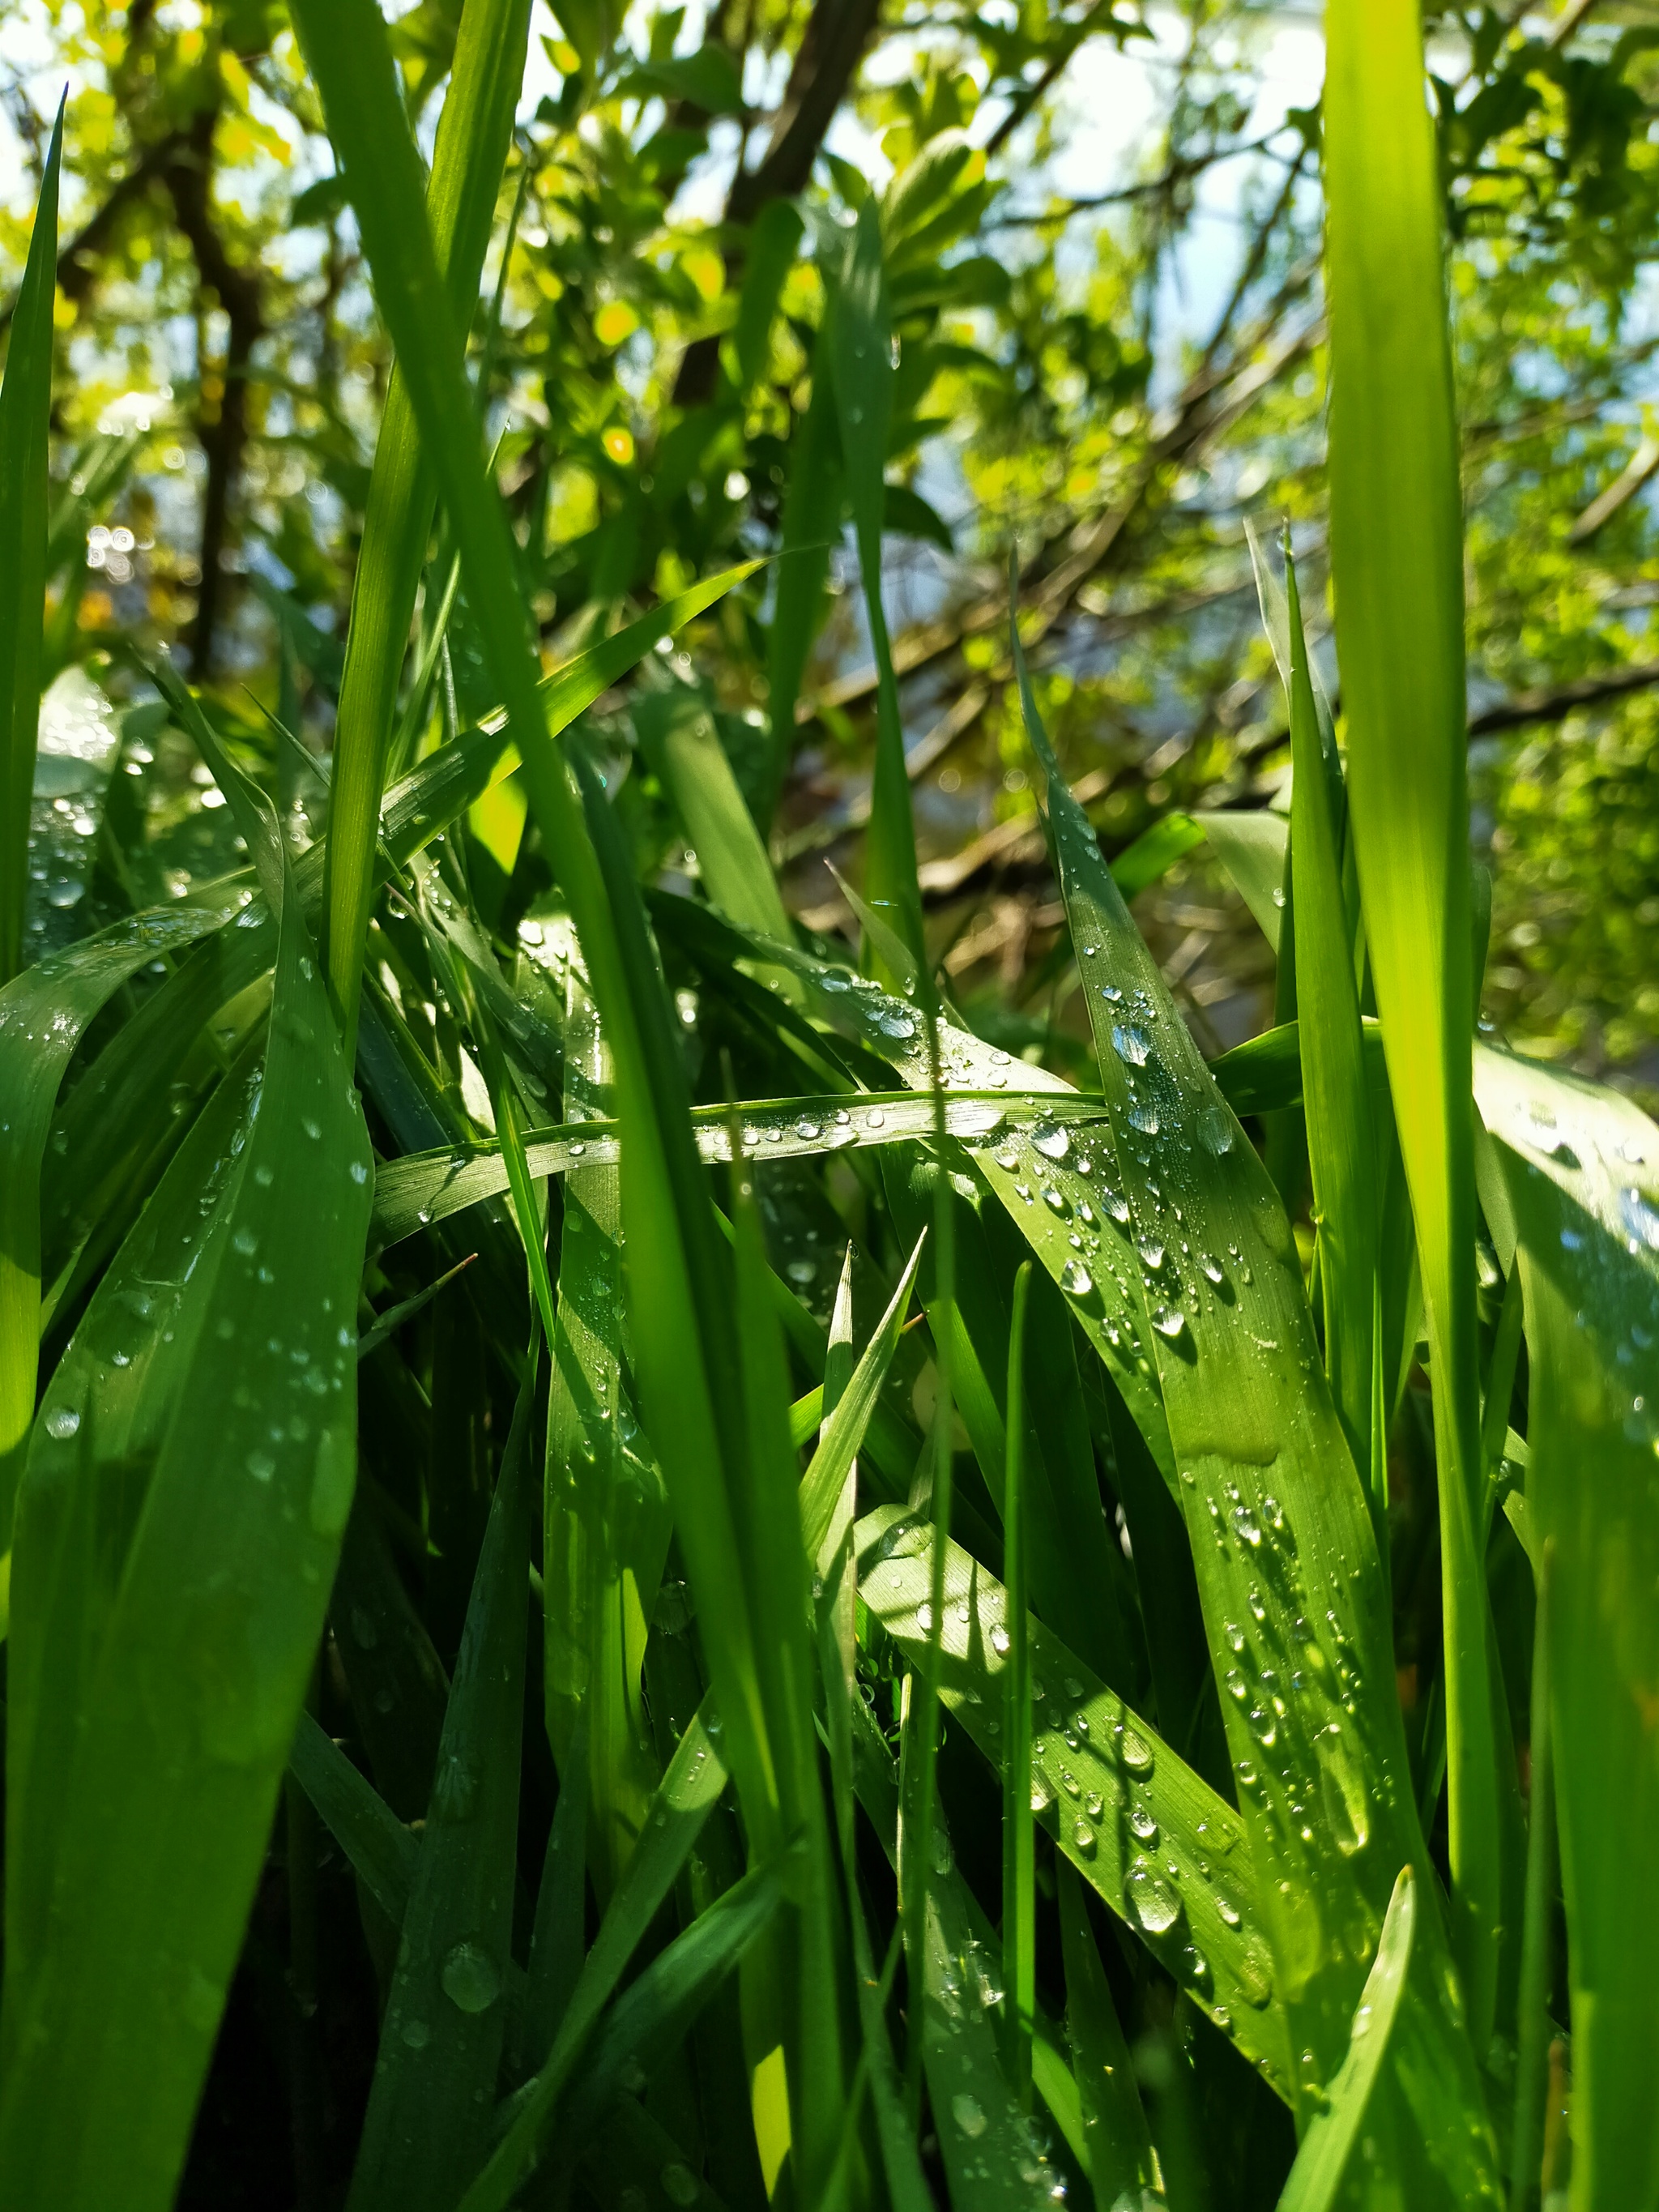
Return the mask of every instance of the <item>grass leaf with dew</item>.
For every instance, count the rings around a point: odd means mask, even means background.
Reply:
[[[1331,531],[1348,750],[1348,785],[1368,945],[1416,1232],[1433,1360],[1442,1543],[1454,1948],[1465,1980],[1474,2046],[1484,2050],[1495,2014],[1504,1911],[1504,1802],[1489,1680],[1489,1611],[1480,1551],[1474,1186],[1469,1050],[1473,1018],[1459,456],[1444,294],[1442,193],[1417,0],[1333,0],[1327,12],[1325,176],[1332,360]]]
[[[0,2039],[15,2057],[0,2106],[0,2172],[8,2200],[161,2208],[171,2203],[319,1633],[355,1480],[356,1297],[369,1206],[368,1142],[270,803],[228,763],[202,724],[195,732],[237,817],[281,927],[266,1062],[243,1130],[218,1129],[229,1148],[180,1211],[135,1235],[170,1233],[166,1267],[128,1286],[144,1294],[137,1306],[110,1304],[110,1319],[144,1346],[173,1334],[149,1380],[162,1398],[134,1407],[155,1454],[149,1479],[117,1510],[118,1585],[93,1593],[111,1565],[88,1553],[100,1419],[118,1343],[82,1331],[51,1385],[20,1502],[11,1706],[7,1976]],[[64,1692],[58,1662],[78,1696],[65,1741],[76,1748],[46,1785],[43,1706]]]
[[[942,2158],[954,2203],[967,2212],[1024,2212],[1052,2201],[1056,2177],[1031,2128],[1027,2104],[1005,2068],[990,1992],[999,1987],[1000,1962],[994,1948],[981,1943],[973,1924],[966,1884],[957,1871],[943,1808],[936,1805],[926,1829],[925,1910],[919,1959],[907,1928],[908,1972],[923,2007],[923,2058]],[[908,1813],[919,1783],[915,1675],[905,1685],[906,1711],[901,1753],[900,1874],[902,1882],[907,1850],[915,1850],[917,1824]]]
[[[60,102],[46,158],[27,260],[13,314],[3,380],[0,382],[0,988],[22,969],[28,852],[40,699],[48,527],[48,430],[51,413],[58,198],[65,96]]]
[[[1038,1620],[1030,1625],[1033,1695],[1041,1682],[1029,1788],[1038,1818],[1081,1875],[1287,2099],[1291,2092],[1290,2057],[1255,1875],[1239,1816]],[[953,1542],[946,1548],[940,1692],[945,1707],[996,1771],[1005,1765],[1001,1711],[1007,1630],[1006,1591],[972,1557]],[[858,1528],[860,1595],[872,1618],[909,1658],[929,1636],[932,1546],[928,1532],[902,1507],[883,1507],[865,1516]],[[1142,1829],[1157,1838],[1157,1861],[1148,1858]]]
[[[643,695],[635,708],[635,723],[648,761],[669,792],[698,858],[700,876],[714,904],[744,927],[787,940],[791,932],[763,842],[746,805],[708,706],[700,695],[682,688]]]
[[[1154,2185],[1155,2168],[1152,2141],[1131,2059],[1091,1927],[1080,1878],[1070,1862],[1061,1857],[1055,1865],[1066,1997],[1066,2023],[1080,2101],[1085,2165],[1098,2212],[1113,2212],[1126,2197],[1131,2203],[1145,2203]]]

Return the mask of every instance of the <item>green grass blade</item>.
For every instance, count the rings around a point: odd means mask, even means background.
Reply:
[[[521,2053],[531,2060],[551,2048],[581,1969],[586,1947],[586,1877],[587,1809],[586,1747],[580,1723],[568,1749],[568,1761],[550,1826],[538,1898],[529,1959],[527,1989],[520,2040]]]
[[[379,2057],[347,2202],[355,2212],[383,2204],[448,2209],[482,2163],[489,2139],[489,2114],[503,2049],[517,1835],[528,1582],[526,1568],[533,1471],[533,1376],[523,1386],[492,1503],[440,1747],[438,1768],[381,2032]]]
[[[1086,1881],[1288,2100],[1292,2071],[1283,2013],[1276,2003],[1266,1918],[1239,1816],[1038,1620],[1030,1625],[1032,1685],[1043,1684],[1042,1721],[1033,1746],[1029,1787],[1042,1823]],[[953,1543],[946,1547],[940,1692],[946,1709],[996,1771],[1004,1768],[1002,1644],[1009,1637],[1006,1590],[969,1554]],[[918,1656],[929,1636],[921,1622],[931,1602],[932,1540],[903,1508],[880,1507],[858,1524],[860,1596],[908,1659]],[[1157,1828],[1157,1865],[1148,1861],[1131,1823],[1136,1814]]]
[[[1131,2204],[1145,2203],[1155,2183],[1152,2145],[1133,2067],[1089,1920],[1080,1879],[1070,1862],[1061,1857],[1055,1866],[1066,1996],[1066,2021],[1079,2094],[1085,2162],[1097,2212],[1113,2212],[1127,2198]]]
[[[883,1318],[839,1394],[823,1426],[819,1442],[800,1485],[799,1500],[805,1551],[816,1559],[828,1536],[830,1522],[878,1404],[903,1326],[921,1257],[921,1243],[917,1243]],[[825,1401],[830,1394],[830,1372],[826,1362]]]
[[[933,991],[923,930],[910,795],[896,684],[881,595],[882,536],[885,507],[884,476],[893,404],[892,337],[879,211],[872,198],[863,204],[829,308],[830,348],[841,438],[878,678],[876,744],[864,894],[908,950],[916,965],[924,999]],[[878,960],[877,972],[890,975],[888,963]]]
[[[374,861],[382,794],[397,719],[396,699],[434,511],[433,464],[424,457],[401,359],[394,366],[371,471],[338,701],[325,871],[324,945],[331,987],[344,1016],[349,1042],[355,1036],[358,983],[374,888]],[[435,250],[455,327],[465,331],[475,305],[524,70],[531,9],[528,0],[469,0],[461,12],[453,72],[439,123],[427,201]]]
[[[1286,543],[1285,571],[1289,704],[1294,781],[1291,846],[1299,1035],[1303,1058],[1303,1092],[1320,1261],[1327,1374],[1356,1468],[1369,1479],[1371,1453],[1373,1304],[1376,1259],[1376,1172],[1359,1005],[1342,885],[1339,824],[1333,816],[1317,708],[1311,682],[1295,569]]]
[[[1293,1238],[1262,1165],[1227,1110],[1099,855],[1097,841],[1057,772],[1015,642],[1028,731],[1047,779],[1051,827],[1074,943],[1083,948],[1091,1014],[1115,1147],[1154,1322],[1150,1349],[1156,1358],[1242,1808],[1261,1877],[1280,1986],[1300,2059],[1298,2107],[1340,2065],[1359,1983],[1387,1910],[1388,1868],[1427,1863],[1409,1796],[1407,1753],[1396,1693],[1388,1592],[1364,1494],[1323,1377]],[[1413,1985],[1412,2033],[1432,2056],[1426,2067],[1395,2069],[1417,2130],[1447,2199],[1490,2188],[1493,2155],[1470,2045],[1447,2002],[1432,1944]],[[1352,1932],[1340,1950],[1320,1931],[1339,1925]]]
[[[1259,811],[1196,812],[1191,818],[1200,829],[1276,954],[1279,951],[1285,907],[1284,884],[1289,842],[1289,825],[1284,816],[1265,810]]]
[[[727,1781],[726,1770],[709,1729],[700,1715],[689,1726],[655,1795],[651,1816],[608,1907],[566,2007],[552,2050],[514,2105],[508,2126],[483,2172],[465,2193],[459,2212],[504,2212],[541,2156],[557,2102],[623,1972],[672,1887]]]
[[[643,696],[635,707],[635,724],[649,763],[668,790],[698,857],[701,878],[713,902],[741,925],[787,941],[792,934],[763,839],[745,805],[708,706],[699,694],[680,688]]]
[[[49,1865],[53,1902],[8,1953],[3,2041],[16,2054],[0,2106],[0,2187],[8,2201],[161,2209],[170,2204],[255,1885],[352,1498],[355,1469],[356,1301],[368,1209],[369,1146],[269,803],[223,759],[208,732],[204,744],[282,920],[267,1059],[250,1130],[205,1183],[213,1212],[180,1210],[192,1235],[173,1241],[145,1311],[128,1310],[122,1326],[173,1338],[149,1382],[166,1402],[141,1408],[155,1455],[142,1502],[128,1494],[97,1559],[59,1538],[64,1498],[89,1477],[109,1352],[93,1340],[53,1378],[20,1510],[13,1710],[21,1802],[9,1808],[25,1846],[9,1858],[9,1886]],[[62,1660],[79,1686],[73,1756],[43,1799],[27,1770],[41,1696]],[[125,1550],[118,1585],[93,1593]]]
[[[1030,1773],[1032,1718],[1026,1559],[1024,1375],[1025,1326],[1032,1263],[1027,1260],[1017,1273],[1012,1297],[1007,1370],[1008,1438],[1003,1501],[1007,1649],[1004,1670],[1006,1755],[1003,1818],[1002,1949],[1009,2075],[1017,2098],[1029,2099],[1035,1995],[1035,1843]]]
[[[1416,1925],[1416,1878],[1408,1866],[1398,1876],[1370,1974],[1353,2023],[1348,2054],[1328,2090],[1329,2104],[1314,2117],[1302,2141],[1291,2173],[1279,2199],[1279,2212],[1330,2212],[1340,2199],[1346,2176],[1387,2056],[1404,1993]]]
[[[1475,1212],[1469,1057],[1473,1011],[1458,446],[1443,288],[1442,190],[1416,0],[1333,0],[1328,12],[1325,164],[1332,360],[1331,531],[1347,735],[1349,791],[1369,951],[1416,1229],[1431,1342],[1441,1508],[1454,1947],[1466,1984],[1474,2046],[1484,2049],[1494,2015],[1504,1897],[1502,1786],[1488,1681],[1487,1598],[1477,1536],[1480,1507],[1474,1255]]]
[[[309,1713],[302,1713],[289,1757],[290,1770],[373,1896],[395,1927],[402,1924],[421,1856],[421,1844]]]
[[[1659,1509],[1652,1474],[1659,1395],[1659,1130],[1630,1100],[1482,1045],[1476,1049],[1476,1089],[1483,1121],[1496,1139],[1519,1242],[1529,1360],[1528,1507],[1540,1558],[1548,1556],[1550,1724],[1571,1992],[1573,2201],[1639,2203],[1659,2189],[1659,2156],[1649,2063],[1654,1990],[1659,1984],[1659,1765],[1650,1716],[1659,1667],[1659,1620],[1649,1595],[1659,1566]]]
[[[0,988],[21,969],[29,836],[41,683],[48,515],[48,448],[64,102],[60,102],[47,153],[25,270],[13,314],[3,381],[0,383]]]

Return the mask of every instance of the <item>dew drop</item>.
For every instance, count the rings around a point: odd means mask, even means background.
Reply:
[[[1060,1279],[1062,1289],[1073,1297],[1080,1298],[1087,1296],[1093,1288],[1093,1281],[1089,1271],[1078,1261],[1068,1261],[1062,1270]]]
[[[445,1993],[461,2012],[474,2015],[483,2013],[499,1998],[501,1984],[501,1971],[490,1953],[477,1942],[461,1942],[450,1949],[441,1971],[441,1982]]]
[[[1113,1048],[1121,1060],[1128,1065],[1139,1066],[1146,1065],[1151,1051],[1151,1042],[1145,1030],[1134,1024],[1114,1024],[1112,1031]]]
[[[45,1425],[48,1434],[57,1441],[67,1441],[76,1437],[80,1426],[80,1414],[76,1409],[69,1406],[58,1405],[49,1409],[45,1417]]]
[[[958,2092],[951,2100],[951,2113],[957,2127],[963,2135],[974,2141],[984,2134],[987,2125],[986,2115],[976,2100],[967,2092]]]
[[[1034,1131],[1032,1141],[1036,1150],[1045,1157],[1056,1161],[1064,1158],[1069,1150],[1069,1133],[1064,1126],[1041,1122]]]

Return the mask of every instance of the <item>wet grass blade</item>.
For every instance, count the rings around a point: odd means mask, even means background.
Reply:
[[[800,1486],[799,1500],[805,1551],[816,1559],[826,1539],[833,1515],[873,1414],[903,1327],[921,1257],[920,1242],[909,1260],[881,1321],[824,1420],[818,1443]],[[826,1365],[825,1399],[830,1398],[830,1377]]]
[[[504,1992],[510,1960],[523,1709],[530,1508],[536,1464],[533,1375],[522,1389],[490,1510],[439,1752],[438,1767],[381,2031],[380,2051],[348,2200],[353,2212],[391,2205],[447,2212],[483,2160],[505,2030]]]
[[[1039,1819],[1078,1871],[1288,2101],[1292,2073],[1284,2016],[1276,2003],[1266,1918],[1239,1816],[1038,1620],[1030,1623],[1032,1693],[1042,1684],[1042,1725],[1034,1742],[1027,1788]],[[1009,1633],[1006,1590],[971,1555],[952,1543],[945,1548],[939,1694],[948,1712],[999,1774],[1005,1767],[1003,1670]],[[882,1507],[861,1519],[857,1529],[860,1595],[872,1616],[911,1660],[927,1642],[933,1575],[931,1534],[902,1507]],[[1133,1824],[1156,1829],[1158,1861],[1149,1862]]]
[[[0,401],[0,988],[21,969],[30,823],[41,683],[48,521],[48,447],[64,104],[61,100],[47,152],[27,262],[12,319]]]
[[[769,720],[768,772],[760,829],[765,835],[787,774],[795,741],[796,710],[807,662],[823,608],[830,547],[839,536],[846,494],[828,338],[820,331],[808,407],[791,445],[790,476],[785,499],[773,616],[768,638]]]
[[[648,760],[668,790],[698,857],[700,876],[714,904],[742,925],[787,942],[791,932],[763,839],[745,804],[708,709],[700,695],[682,690],[642,696],[635,708],[635,722]]]
[[[1348,787],[1370,957],[1416,1230],[1433,1362],[1441,1522],[1454,1937],[1477,2049],[1484,2049],[1494,2016],[1504,1907],[1504,1803],[1488,1675],[1488,1605],[1479,1540],[1480,1486],[1475,1303],[1475,1207],[1469,1057],[1473,1018],[1459,459],[1443,288],[1442,188],[1416,0],[1332,0],[1328,14],[1325,161],[1332,361],[1331,532],[1348,747]]]
[[[1552,1923],[1557,1882],[1556,1816],[1551,1705],[1551,1588],[1554,1570],[1554,1547],[1545,1543],[1535,1570],[1537,1588],[1529,1739],[1528,1853],[1519,1986],[1515,2104],[1510,2179],[1510,2212],[1529,2212],[1540,2169],[1550,2042],[1554,2030],[1549,2016]]]
[[[358,982],[374,887],[375,842],[397,714],[396,701],[433,516],[435,475],[424,455],[401,361],[394,365],[375,451],[357,563],[336,725],[325,874],[324,944],[330,979],[349,1039],[355,1037]],[[465,331],[476,301],[525,65],[530,14],[529,0],[470,0],[461,12],[453,70],[439,123],[427,201],[436,253],[456,326]]]
[[[1389,2046],[1404,1993],[1416,1926],[1416,1878],[1408,1866],[1397,1879],[1372,1966],[1353,2022],[1348,2054],[1328,2089],[1328,2105],[1310,2121],[1279,2205],[1279,2212],[1330,2212],[1338,2202]]]
[[[1086,2170],[1091,2184],[1097,2212],[1113,2212],[1125,2200],[1144,2203],[1153,2185],[1155,2171],[1152,2142],[1130,2057],[1088,1917],[1081,1882],[1072,1863],[1061,1857],[1055,1864],[1066,1997],[1066,2021],[1079,2089]]]
[[[899,1878],[904,1883],[906,1853],[923,1846],[929,1851],[923,1881],[925,1908],[919,1938],[907,1926],[905,1945],[910,1988],[919,1994],[923,2014],[922,2055],[942,2160],[958,2212],[1028,2212],[1053,2200],[1056,2177],[1031,2130],[1026,2104],[1004,2069],[998,2029],[986,1992],[996,1986],[997,1956],[975,1931],[967,1887],[957,1869],[943,1808],[936,1804],[919,1844],[913,1808],[923,1767],[917,1755],[919,1684],[914,1674],[905,1685],[906,1711],[901,1753]]]
[[[1649,1714],[1659,1665],[1659,1621],[1650,1595],[1659,1565],[1659,1510],[1652,1475],[1659,1403],[1659,1130],[1630,1100],[1482,1045],[1476,1051],[1476,1097],[1498,1152],[1519,1245],[1529,1364],[1527,1506],[1539,1555],[1549,1557],[1547,1662],[1556,1805],[1571,1985],[1573,2188],[1578,2202],[1640,2198],[1659,2188],[1659,2158],[1647,2051],[1659,1965],[1659,1771]]]
[[[171,1334],[137,1413],[155,1454],[150,1476],[107,1500],[103,1552],[90,1552],[99,1425],[123,1342],[82,1333],[51,1386],[20,1508],[11,1715],[7,1984],[0,2034],[12,2054],[0,2113],[0,2191],[9,2201],[161,2209],[171,2203],[322,1624],[355,1480],[356,1299],[368,1212],[369,1146],[269,803],[222,757],[207,732],[202,742],[282,921],[266,1062],[246,1133],[178,1205],[165,1264],[134,1284],[139,1304],[111,1304],[110,1319],[144,1346]],[[45,1698],[76,1699],[52,1787],[33,1769]]]

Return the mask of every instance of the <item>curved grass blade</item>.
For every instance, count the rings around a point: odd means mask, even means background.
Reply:
[[[327,845],[323,940],[331,987],[343,1015],[349,1045],[355,1037],[358,984],[373,895],[382,793],[396,719],[396,696],[435,504],[434,471],[424,459],[403,367],[394,363],[371,472],[338,698]],[[528,0],[469,0],[460,14],[453,71],[438,125],[427,201],[435,251],[457,326],[465,331],[474,309],[525,66],[531,9]]]
[[[342,1847],[352,1866],[394,1926],[401,1926],[421,1858],[422,1845],[310,1714],[302,1712],[289,1756],[289,1768],[319,1815]]]
[[[483,2162],[503,2047],[517,1836],[528,1583],[526,1568],[533,1471],[533,1374],[522,1389],[489,1513],[439,1752],[439,1763],[381,2032],[379,2056],[347,2203],[355,2210],[392,2203],[412,2212],[447,2212]]]
[[[1475,1297],[1475,1209],[1469,1059],[1473,1006],[1459,456],[1444,294],[1442,184],[1435,136],[1425,98],[1425,61],[1418,0],[1333,0],[1328,12],[1325,167],[1332,360],[1331,532],[1348,743],[1348,786],[1369,953],[1416,1231],[1434,1365],[1434,1402],[1441,1517],[1454,1948],[1466,1982],[1474,2047],[1484,2050],[1494,2019],[1504,1897],[1504,1796],[1488,1674],[1489,1609],[1479,1539],[1481,1485]]]
[[[1283,2013],[1274,2002],[1274,1973],[1243,1829],[1238,1816],[1037,1620],[1029,1625],[1036,1724],[1029,1786],[1036,1815],[1082,1875],[1287,2100],[1292,2072]],[[996,1771],[1004,1769],[1002,1674],[1008,1637],[1006,1591],[973,1558],[953,1543],[945,1547],[939,1691],[946,1708]],[[861,1519],[857,1530],[860,1595],[870,1613],[908,1659],[917,1657],[928,1638],[933,1547],[930,1532],[903,1508],[883,1507]]]
[[[48,448],[58,240],[58,208],[65,94],[60,103],[49,144],[25,270],[14,311],[0,402],[0,988],[21,969],[28,867],[28,846],[41,687],[48,526]]]
[[[1498,1151],[1518,1239],[1530,1373],[1526,1500],[1538,1556],[1548,1551],[1551,1727],[1573,2021],[1573,2191],[1586,2205],[1618,2196],[1637,2203],[1659,2187],[1650,2068],[1644,2063],[1659,1967],[1659,1761],[1650,1717],[1659,1669],[1659,1622],[1650,1594],[1659,1569],[1659,1503],[1653,1476],[1659,1420],[1659,1129],[1631,1100],[1481,1044],[1475,1052],[1477,1100]]]
[[[1416,1926],[1416,1877],[1408,1865],[1398,1876],[1373,1962],[1353,2023],[1348,2054],[1328,2090],[1328,2104],[1314,2116],[1301,2142],[1292,2170],[1279,2203],[1279,2212],[1331,2212],[1337,2203],[1389,2050],[1404,1993]]]
[[[1046,777],[1054,842],[1074,943],[1096,948],[1088,1001],[1117,1160],[1154,1321],[1152,1337],[1214,1668],[1277,1968],[1275,1978],[1300,2061],[1297,2106],[1340,2064],[1354,2000],[1387,1909],[1383,1870],[1410,1861],[1427,1877],[1395,1683],[1391,1621],[1368,1504],[1325,1382],[1291,1231],[1263,1167],[1224,1104],[1100,859],[1097,841],[1056,770],[1014,639],[1028,732]],[[1471,2048],[1449,2004],[1434,1943],[1414,1981],[1410,2057],[1396,2068],[1446,2202],[1491,2194],[1495,2160]]]
[[[778,1805],[778,1780],[806,1771],[796,1752],[810,1741],[805,1607],[783,1604],[778,1615],[785,1639],[799,1638],[802,1663],[793,1672],[760,1662],[756,1617],[781,1598],[747,1545],[747,1515],[757,1496],[739,1416],[738,1360],[708,1202],[685,1121],[686,1079],[629,861],[596,787],[579,799],[565,759],[546,737],[547,721],[506,517],[484,471],[455,329],[437,269],[422,200],[418,160],[404,121],[384,23],[372,0],[301,0],[295,11],[357,212],[382,313],[409,380],[411,399],[462,561],[471,610],[521,747],[529,797],[574,923],[617,1072],[619,1117],[629,1136],[622,1185],[635,1342],[647,1425],[660,1443],[752,1843],[765,1856],[805,1809]],[[792,1562],[805,1574],[792,1524]]]
[[[213,763],[281,922],[267,1059],[245,1139],[205,1186],[213,1211],[174,1231],[171,1273],[133,1282],[141,1303],[116,1317],[143,1337],[154,1310],[171,1306],[173,1342],[147,1380],[162,1398],[140,1408],[155,1453],[152,1471],[127,1492],[125,1544],[97,1563],[59,1540],[60,1522],[85,1483],[118,1345],[83,1332],[49,1391],[19,1510],[14,1707],[24,1759],[63,1646],[79,1692],[69,1759],[51,1801],[41,1802],[24,1770],[8,1881],[35,1889],[46,1869],[51,1903],[8,1951],[3,2036],[11,2063],[0,2108],[0,2192],[9,2201],[89,2208],[117,2200],[142,2212],[171,2204],[319,1633],[355,1480],[355,1309],[369,1200],[369,1147],[270,804],[220,757]],[[84,1620],[92,1583],[118,1573],[102,1620]]]
[[[505,710],[499,710],[422,763],[386,792],[381,807],[381,832],[392,856],[401,865],[454,822],[483,793],[519,770],[523,761]],[[678,594],[580,653],[538,684],[542,722],[550,738],[559,735],[608,690],[623,680],[659,641],[678,633],[763,564],[754,560],[739,564]]]

